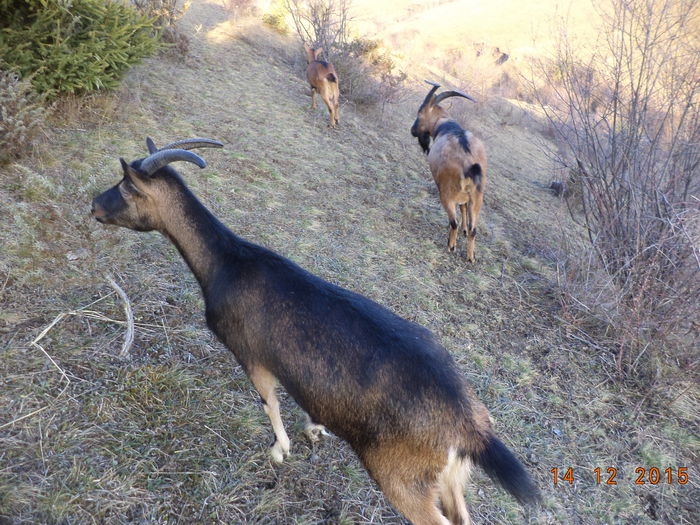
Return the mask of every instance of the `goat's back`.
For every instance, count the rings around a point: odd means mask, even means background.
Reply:
[[[329,84],[338,84],[338,78],[334,66],[328,62],[322,61],[312,61],[307,67],[307,79],[310,85],[317,88],[320,92],[321,88]]]
[[[250,245],[250,255],[244,263],[237,262],[236,277],[224,268],[215,294],[207,294],[207,319],[212,329],[236,355],[245,369],[262,365],[275,376],[295,400],[313,419],[347,441],[358,452],[380,441],[400,440],[418,445],[444,445],[445,454],[449,446],[469,447],[467,434],[476,428],[485,434],[490,428],[487,410],[470,392],[446,349],[437,343],[431,332],[394,314],[374,301],[329,283],[305,271],[292,262],[261,247]]]
[[[441,191],[454,195],[471,191],[472,182],[464,176],[474,164],[479,164],[481,169],[480,189],[483,193],[485,185],[487,165],[487,159],[485,147],[482,141],[470,132],[463,130],[464,141],[456,133],[449,133],[438,135],[434,140],[428,155],[428,162],[433,176]]]

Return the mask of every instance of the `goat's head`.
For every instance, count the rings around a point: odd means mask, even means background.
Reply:
[[[318,56],[323,52],[323,48],[311,48],[308,44],[304,43],[304,48],[306,52],[307,57],[306,55],[307,65],[314,61],[318,60]]]
[[[427,80],[425,82],[432,86],[418,110],[418,114],[411,128],[411,134],[418,139],[424,153],[428,153],[430,149],[430,138],[433,131],[438,120],[442,118],[448,118],[447,112],[438,104],[442,101],[449,97],[458,96],[476,102],[472,97],[460,91],[451,90],[440,93],[436,97],[435,93],[441,85]]]
[[[167,165],[176,161],[192,162],[202,168],[206,166],[205,161],[195,154],[187,150],[200,147],[224,147],[221,143],[207,139],[190,139],[176,142],[158,149],[149,137],[147,143],[150,156],[128,163],[120,158],[123,174],[122,181],[93,199],[91,212],[96,220],[104,224],[111,224],[139,231],[149,231],[159,229],[161,225],[158,203],[162,201],[159,197],[173,181],[179,181],[179,175]]]

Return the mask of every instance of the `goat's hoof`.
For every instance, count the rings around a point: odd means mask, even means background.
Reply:
[[[324,426],[319,424],[310,424],[305,427],[304,432],[308,439],[313,443],[318,442],[321,436],[328,436],[330,435]]]
[[[455,246],[451,247],[448,246],[448,252],[453,253],[454,253],[456,248]]]
[[[463,231],[463,236],[466,238],[468,235],[468,233],[466,229],[464,230]]]
[[[277,439],[272,446],[269,451],[272,462],[279,464],[283,463],[284,459],[289,458],[289,444],[285,448]]]

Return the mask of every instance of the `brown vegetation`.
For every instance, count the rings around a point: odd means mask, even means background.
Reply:
[[[3,147],[0,151],[0,164],[6,163],[12,159],[32,152],[35,142],[45,126],[46,111],[43,104],[43,98],[36,93],[29,79],[20,80],[17,74],[0,70],[0,143]]]
[[[405,523],[388,504],[345,444],[333,437],[316,444],[295,439],[288,462],[278,467],[268,462],[269,425],[250,382],[225,349],[210,336],[202,320],[198,286],[167,242],[149,234],[138,236],[99,227],[88,216],[90,199],[118,177],[117,155],[135,158],[144,152],[134,140],[148,130],[161,144],[180,136],[215,136],[226,143],[226,150],[208,155],[208,170],[183,170],[185,180],[241,236],[273,249],[328,280],[368,296],[434,332],[492,412],[498,432],[519,437],[509,445],[522,457],[544,491],[544,507],[526,516],[511,498],[476,475],[477,490],[466,491],[475,523],[672,523],[691,524],[697,515],[698,388],[678,367],[673,385],[648,392],[616,374],[615,356],[580,314],[563,309],[557,279],[560,233],[576,246],[579,261],[586,238],[547,188],[555,165],[540,146],[556,149],[532,108],[489,97],[478,105],[454,104],[449,114],[475,128],[489,148],[490,179],[479,228],[481,264],[469,267],[444,253],[444,237],[434,226],[444,218],[425,160],[408,131],[424,92],[411,92],[376,119],[349,103],[337,133],[326,133],[324,116],[307,112],[299,43],[255,27],[228,32],[228,14],[218,3],[197,3],[180,22],[197,59],[186,63],[159,57],[132,71],[119,92],[74,105],[77,118],[55,115],[49,148],[0,168],[0,521],[15,523],[302,523],[399,525]],[[286,396],[280,396],[281,416],[293,436],[302,432],[302,414]],[[672,482],[635,484],[635,468],[672,469]],[[103,272],[109,272],[132,306],[134,337],[127,356],[120,357],[131,324],[124,308],[126,302]],[[593,468],[616,467],[618,485],[597,484]],[[551,468],[573,468],[575,482],[553,485]],[[678,468],[691,466],[688,484],[679,484]],[[440,4],[439,9],[458,8],[457,2]],[[600,294],[600,305],[615,298]],[[480,23],[476,15],[464,24]]]
[[[607,39],[601,49],[584,58],[563,41],[554,68],[546,70],[547,85],[552,92],[541,104],[565,149],[558,161],[569,170],[576,192],[569,196],[570,203],[577,199],[570,216],[585,228],[588,246],[567,242],[564,246],[569,255],[560,261],[562,282],[568,311],[598,320],[611,330],[617,371],[642,378],[647,387],[654,384],[659,376],[672,374],[679,364],[691,378],[698,373],[696,356],[689,349],[700,343],[700,302],[700,269],[698,196],[700,192],[700,86],[697,76],[700,66],[700,49],[691,29],[700,12],[697,2],[615,1],[609,4]],[[591,250],[590,256],[581,257],[581,251]]]

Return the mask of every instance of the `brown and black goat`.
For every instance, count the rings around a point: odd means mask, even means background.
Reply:
[[[333,65],[325,61],[319,60],[318,56],[323,52],[323,48],[312,48],[305,44],[304,45],[307,56],[307,64],[306,76],[311,88],[311,96],[312,108],[316,108],[315,93],[318,93],[328,109],[330,117],[330,127],[332,128],[339,123],[340,118],[339,99],[339,81],[338,76]]]
[[[272,251],[242,239],[227,229],[190,191],[178,173],[166,164],[182,160],[205,166],[204,161],[187,148],[222,146],[206,139],[176,142],[159,151],[148,139],[150,156],[128,163],[120,158],[123,174],[120,183],[93,199],[92,214],[100,222],[142,231],[158,230],[174,243],[199,282],[204,297],[207,325],[236,357],[257,390],[276,437],[270,454],[277,463],[289,454],[290,442],[281,418],[275,388],[279,382],[307,414],[306,434],[315,440],[323,426],[348,442],[391,503],[415,525],[467,525],[470,521],[463,493],[472,463],[476,463],[522,503],[537,502],[540,494],[521,464],[495,434],[488,411],[465,380],[450,355],[429,330],[400,317],[370,299],[319,278]]]
[[[411,134],[417,138],[423,150],[428,156],[428,161],[434,180],[438,187],[441,203],[449,216],[449,225],[448,250],[455,251],[458,230],[456,207],[459,206],[462,218],[462,230],[467,239],[467,257],[470,262],[475,262],[474,245],[478,217],[482,205],[486,181],[487,158],[483,143],[470,132],[463,129],[439,104],[448,97],[458,96],[474,101],[472,97],[460,91],[445,91],[436,96],[435,92],[441,85],[426,80],[432,87],[419,109],[417,117],[411,129]],[[432,137],[432,147],[430,143]]]

